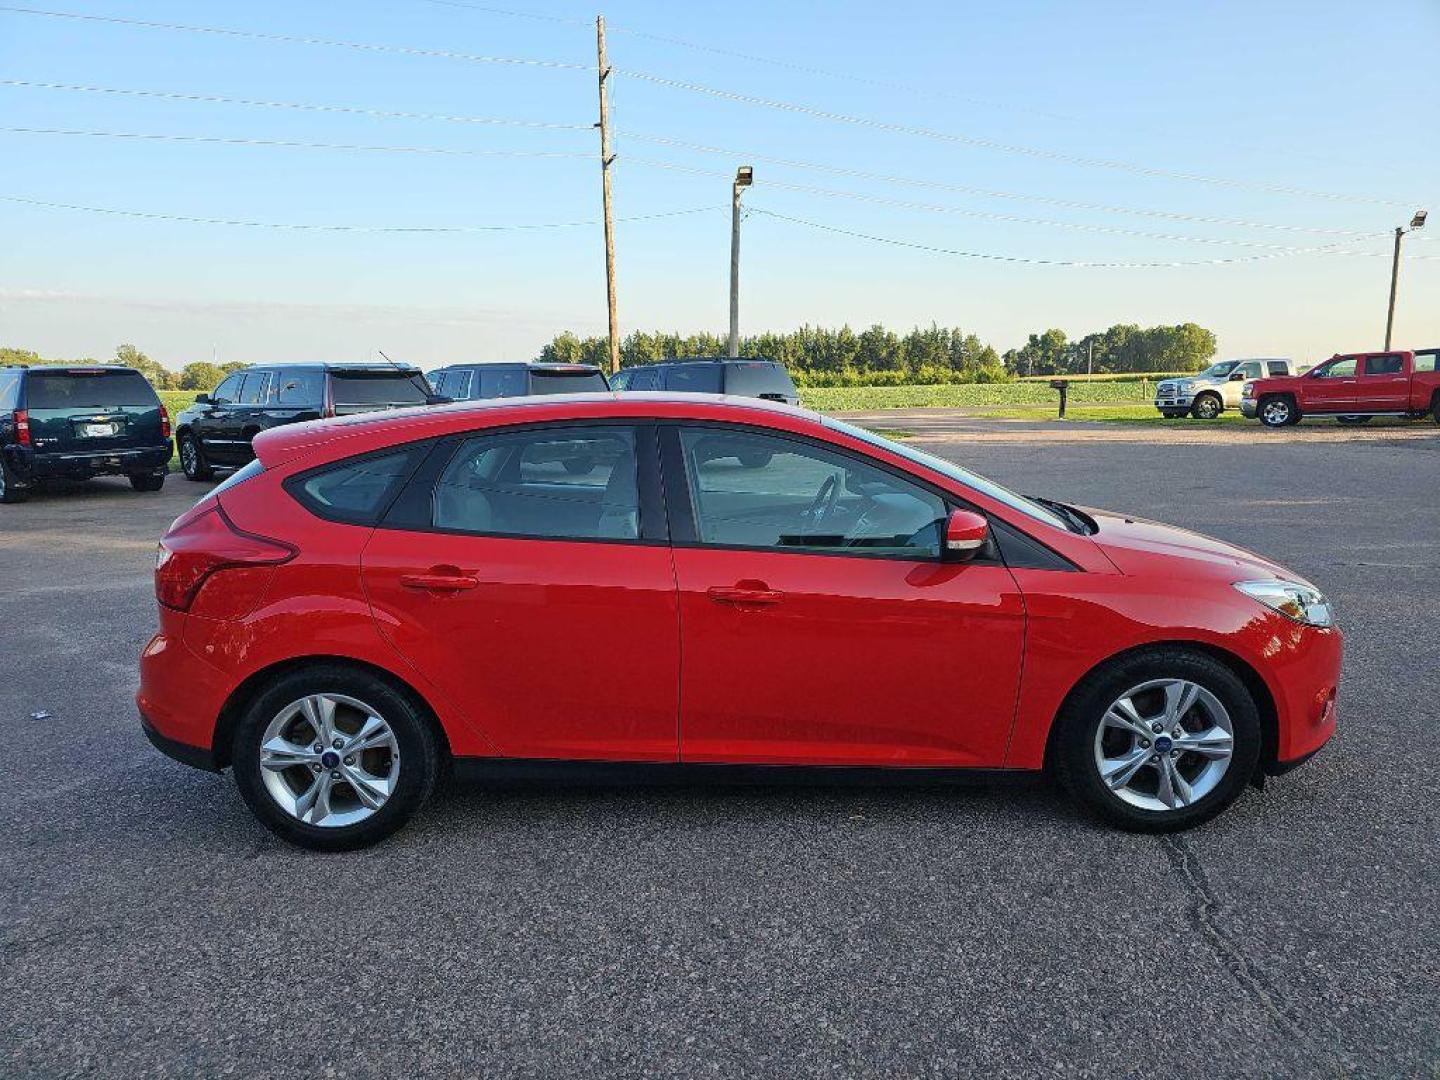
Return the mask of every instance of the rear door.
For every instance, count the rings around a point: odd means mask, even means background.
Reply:
[[[1344,356],[1322,365],[1311,371],[1300,385],[1302,399],[1300,405],[1302,411],[1318,413],[1345,413],[1357,409],[1358,384],[1357,373],[1359,359],[1355,356]]]
[[[96,453],[156,446],[164,443],[160,417],[160,403],[152,387],[138,371],[99,368],[77,368],[51,371],[31,370],[27,382],[27,404],[34,448],[39,452]]]
[[[275,371],[265,411],[265,428],[319,418],[324,413],[324,371],[316,368],[292,368]]]
[[[1362,412],[1403,412],[1408,406],[1410,383],[1410,356],[1402,351],[1369,355],[1361,358],[1357,383],[1357,409]]]
[[[496,429],[440,444],[375,532],[362,555],[364,584],[381,630],[421,676],[508,757],[674,762],[678,755],[679,630],[675,585],[659,489],[654,429],[621,422]]]

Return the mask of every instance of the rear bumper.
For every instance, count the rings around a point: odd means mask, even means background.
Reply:
[[[135,697],[142,725],[154,746],[171,757],[203,769],[218,770],[223,764],[223,755],[216,752],[216,732],[219,716],[232,688],[232,680],[183,642],[185,614],[161,608],[161,628],[146,645],[140,656],[140,687]]]
[[[147,474],[167,471],[171,454],[170,444],[91,451],[38,451],[29,447],[6,447],[7,461],[21,479],[31,480],[68,478],[82,479],[98,475]]]
[[[214,754],[211,748],[194,746],[170,738],[160,733],[142,710],[140,716],[142,730],[153,746],[168,757],[195,768],[215,772],[221,771],[215,760]]]

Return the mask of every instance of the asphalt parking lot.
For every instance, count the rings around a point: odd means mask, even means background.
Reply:
[[[1319,436],[1320,426],[1261,434],[950,419],[925,412],[875,420],[1016,489],[1168,520],[1250,547],[1297,569],[1332,594],[1349,638],[1338,737],[1309,765],[1248,795],[1212,825],[1172,839],[1117,834],[1090,822],[1042,782],[955,789],[756,788],[447,790],[393,840],[365,852],[325,857],[288,848],[249,817],[229,778],[192,771],[153,752],[135,721],[136,656],[155,623],[149,573],[155,538],[202,489],[177,477],[153,496],[108,479],[1,509],[0,790],[0,1075],[709,1076],[1433,1076],[1440,1072],[1440,948],[1436,710],[1440,697],[1440,431],[1431,426]]]

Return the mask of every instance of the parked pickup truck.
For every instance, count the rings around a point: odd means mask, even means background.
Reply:
[[[1164,417],[1173,419],[1191,415],[1198,419],[1215,419],[1227,408],[1235,408],[1240,405],[1242,384],[1247,380],[1258,379],[1268,376],[1286,376],[1296,374],[1293,362],[1285,359],[1237,359],[1219,361],[1194,376],[1163,380],[1157,384],[1155,406]]]
[[[1266,426],[1280,427],[1299,422],[1305,415],[1330,415],[1345,423],[1362,423],[1379,414],[1419,419],[1429,414],[1440,424],[1440,372],[1436,372],[1440,347],[1414,351],[1396,351],[1338,355],[1300,376],[1287,378],[1265,378],[1244,384],[1240,409],[1247,418],[1259,417]]]

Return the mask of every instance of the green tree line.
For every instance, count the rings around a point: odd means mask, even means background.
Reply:
[[[1009,350],[1003,358],[1007,367],[1014,375],[1075,374],[1092,370],[1096,373],[1175,372],[1200,370],[1214,355],[1218,346],[1214,332],[1193,323],[1179,325],[1144,328],[1134,324],[1117,324],[1103,331],[1070,341],[1062,329],[1050,329],[1040,334],[1031,334],[1023,348]]]
[[[132,368],[142,373],[157,390],[204,391],[213,390],[223,378],[235,371],[248,366],[245,362],[236,361],[220,364],[204,361],[191,362],[178,372],[168,369],[132,344],[123,344],[117,347],[113,358],[103,362]],[[0,347],[0,366],[34,366],[48,363],[85,365],[98,363],[92,357],[73,360],[45,359],[34,351],[12,347]]]

